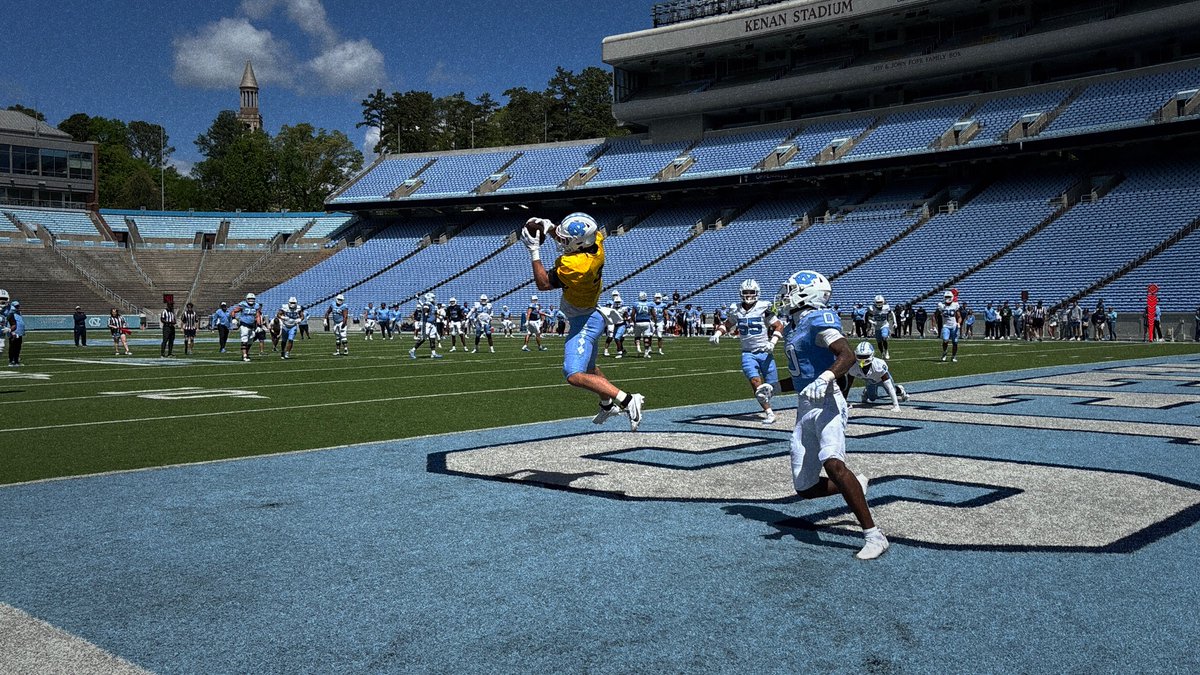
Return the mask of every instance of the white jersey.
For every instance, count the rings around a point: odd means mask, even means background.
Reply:
[[[776,318],[770,302],[758,300],[750,308],[746,308],[743,303],[737,303],[731,307],[730,316],[726,323],[736,324],[741,343],[742,352],[764,352],[770,349],[768,345]]]
[[[867,314],[867,319],[875,329],[881,329],[889,326],[892,311],[889,304],[885,304],[880,308],[873,305],[869,308]]]
[[[889,375],[888,364],[884,360],[877,357],[872,357],[868,367],[864,370],[857,359],[848,372],[850,376],[875,383],[879,383],[883,381],[885,377]]]
[[[492,323],[493,308],[491,303],[484,303],[476,302],[468,314],[468,319],[476,322],[481,326],[486,326]]]
[[[945,303],[943,302],[938,304],[937,309],[942,318],[944,327],[952,328],[957,328],[958,324],[957,315],[961,305],[957,302]]]

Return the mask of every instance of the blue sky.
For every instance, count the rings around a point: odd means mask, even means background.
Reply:
[[[268,131],[274,133],[282,125],[303,122],[344,131],[361,148],[366,132],[353,126],[362,118],[360,100],[379,86],[386,91],[416,89],[441,95],[463,90],[471,98],[487,90],[497,97],[511,85],[541,89],[558,64],[577,71],[590,65],[602,66],[599,47],[604,36],[650,27],[652,0],[607,0],[589,3],[551,0],[414,2],[310,0],[111,0],[4,0],[5,40],[0,41],[0,108],[17,102],[40,109],[54,125],[75,112],[128,120],[141,119],[164,124],[183,167],[199,158],[192,141],[208,127],[220,109],[237,109],[237,89],[245,58],[252,57],[261,89],[260,105]]]

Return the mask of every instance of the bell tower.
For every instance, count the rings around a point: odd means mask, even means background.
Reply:
[[[240,107],[237,117],[240,122],[252,131],[262,130],[263,122],[258,103],[259,89],[250,60],[247,60],[240,86]]]

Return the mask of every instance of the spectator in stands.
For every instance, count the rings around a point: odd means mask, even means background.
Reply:
[[[87,340],[86,327],[87,315],[82,311],[81,306],[77,305],[73,314],[74,330],[74,343],[76,347],[87,347]]]
[[[162,339],[160,347],[160,358],[165,358],[169,356],[173,356],[173,347],[175,339],[176,327],[176,315],[173,302],[167,302],[165,307],[160,316],[160,321],[162,332]]]
[[[123,348],[125,355],[131,355],[132,353],[129,348],[127,337],[131,331],[128,328],[126,320],[121,316],[117,308],[111,308],[108,325],[114,344],[114,355],[120,355],[119,348]]]
[[[10,305],[11,310],[8,314],[9,360],[8,366],[17,367],[21,365],[20,360],[21,350],[26,329],[25,322],[22,315],[19,301],[13,300]]]
[[[913,313],[919,337],[923,339],[925,336],[925,331],[928,314],[926,309],[922,306],[918,306]]]
[[[232,315],[228,307],[228,303],[223,301],[218,309],[213,313],[210,324],[218,332],[219,344],[219,353],[226,353],[226,347],[230,330],[232,326]]]
[[[1008,301],[1005,301],[999,309],[999,339],[1009,339],[1012,335],[1013,325],[1012,327],[1013,311]]]

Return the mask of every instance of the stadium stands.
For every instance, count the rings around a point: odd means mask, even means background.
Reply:
[[[1177,93],[1183,90],[1200,88],[1200,68],[1186,68],[1101,82],[1087,87],[1078,98],[1053,122],[1043,131],[1041,135],[1057,135],[1150,123],[1156,112]]]
[[[1195,272],[1195,267],[1200,258],[1200,231],[1194,231],[1164,251],[1128,273],[1083,298],[1081,304],[1093,308],[1102,299],[1106,307],[1116,308],[1119,313],[1139,312],[1145,307],[1148,287],[1153,283],[1159,286],[1158,302],[1166,311],[1192,312],[1200,305],[1200,277]]]
[[[3,206],[0,210],[0,219],[4,219],[2,214],[12,214],[31,229],[45,228],[56,236],[70,236],[99,237],[99,232],[94,224],[85,212],[76,210],[23,208]]]
[[[528,149],[521,153],[520,157],[507,168],[506,172],[510,177],[498,190],[498,192],[509,192],[552,189],[558,187],[577,169],[583,166],[587,161],[601,146],[593,141],[580,144],[562,145]]]
[[[766,156],[795,132],[795,128],[788,128],[735,134],[707,136],[688,152],[696,160],[684,173],[690,177],[732,172],[743,172],[751,170]]]
[[[333,198],[333,202],[349,202],[373,200],[385,197],[411,177],[429,162],[429,157],[390,158],[380,161]]]
[[[686,141],[679,141],[664,143],[650,143],[640,138],[612,140],[605,151],[592,164],[599,170],[599,174],[589,182],[589,185],[648,182],[661,170],[678,157],[690,143]]]
[[[859,143],[847,154],[846,159],[859,159],[863,157],[915,152],[930,148],[933,141],[959,120],[969,107],[966,103],[949,105],[908,111],[887,116],[863,141]]]
[[[1065,88],[1055,90],[1017,95],[990,100],[983,104],[967,118],[979,122],[980,132],[966,144],[975,145],[1002,141],[1003,135],[1024,116],[1048,112],[1063,102],[1069,93]]]

